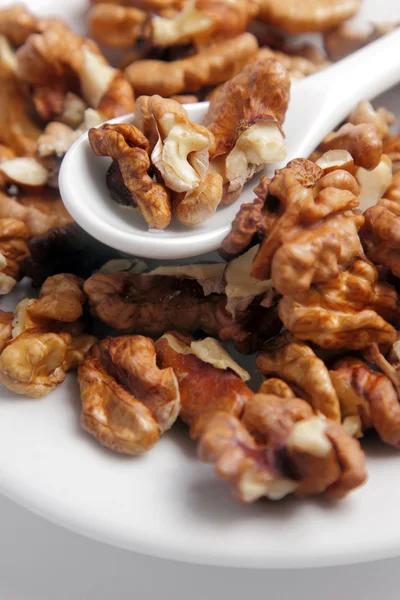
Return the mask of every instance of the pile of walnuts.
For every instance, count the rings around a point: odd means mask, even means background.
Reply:
[[[62,20],[37,18],[20,5],[0,10],[0,239],[0,295],[8,294],[26,276],[39,291],[20,301],[13,311],[0,311],[0,383],[14,393],[33,398],[45,397],[62,384],[70,370],[77,371],[81,400],[81,426],[102,445],[118,453],[137,456],[150,451],[180,418],[197,447],[199,459],[211,463],[241,503],[320,494],[330,499],[343,498],[366,482],[366,459],[361,443],[370,429],[385,443],[400,449],[400,141],[392,132],[395,118],[388,110],[360,101],[343,125],[325,137],[309,158],[299,157],[256,186],[254,202],[242,205],[219,252],[226,261],[162,266],[151,269],[142,261],[123,256],[91,238],[69,217],[58,192],[58,170],[67,149],[82,131],[88,131],[94,153],[112,158],[106,180],[113,201],[130,208],[137,207],[150,228],[165,229],[173,216],[186,225],[199,224],[239,196],[245,183],[267,163],[283,160],[285,153],[284,122],[292,80],[309,75],[378,37],[396,23],[360,35],[345,22],[359,9],[359,0],[278,1],[274,0],[141,0],[137,2],[92,2],[88,19],[89,33],[96,41],[77,35]],[[321,32],[326,53],[308,45],[294,47],[292,35],[307,31]],[[202,125],[191,122],[183,104],[209,98],[209,107]],[[239,357],[246,354],[255,354],[255,370],[265,378],[256,390]],[[109,64],[97,43],[123,51],[118,67]],[[108,119],[135,111],[135,124],[101,124]]]

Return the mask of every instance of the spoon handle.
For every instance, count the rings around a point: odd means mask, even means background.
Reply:
[[[378,95],[400,81],[400,28],[399,28],[321,72],[293,83],[289,108],[284,125],[287,143],[287,157],[278,167],[299,156],[307,157],[327,134],[343,120],[361,99],[370,99]]]

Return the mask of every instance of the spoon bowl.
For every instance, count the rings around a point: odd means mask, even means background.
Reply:
[[[373,98],[400,81],[400,30],[398,29],[321,72],[294,83],[291,90],[291,98],[284,126],[287,143],[287,156],[282,163],[269,166],[246,184],[239,199],[230,206],[218,208],[213,216],[201,224],[190,227],[173,220],[166,230],[149,229],[138,210],[121,207],[111,200],[106,184],[105,174],[110,163],[110,158],[99,158],[91,151],[87,133],[83,134],[68,151],[62,163],[59,181],[61,194],[67,209],[80,226],[95,238],[116,249],[137,256],[158,259],[175,259],[192,257],[217,249],[230,229],[232,221],[242,203],[251,202],[254,196],[253,191],[263,173],[269,175],[295,157],[307,157],[327,133],[343,120],[359,100]],[[185,105],[190,120],[201,123],[208,108],[208,102]],[[110,121],[120,123],[133,122],[134,116],[130,114]]]

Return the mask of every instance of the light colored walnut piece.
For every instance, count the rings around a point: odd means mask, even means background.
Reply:
[[[287,0],[283,3],[278,0],[260,0],[260,10],[258,18],[270,24],[280,27],[290,33],[299,33],[313,31],[327,31],[335,27],[350,18],[358,12],[360,5],[360,0],[315,0],[313,3],[306,0]]]
[[[333,383],[337,391],[340,400],[343,416],[359,415],[363,430],[373,427],[384,442],[399,448],[400,444],[400,401],[395,388],[387,375],[371,369],[365,362],[355,358],[344,358],[337,362],[330,372]]]
[[[257,355],[256,368],[263,374],[280,378],[295,387],[297,394],[309,402],[315,411],[335,421],[340,423],[340,408],[337,395],[332,385],[327,368],[322,360],[316,356],[313,350],[305,344],[297,341],[286,341],[284,335],[280,343],[279,337],[271,342],[271,350],[268,345]]]
[[[158,440],[160,435],[172,426],[178,415],[180,407],[180,398],[177,380],[171,368],[159,369],[156,364],[156,356],[154,344],[150,339],[140,336],[128,336],[116,338],[107,338],[93,346],[79,368],[78,375],[82,401],[81,425],[103,445],[117,452],[133,455],[138,455],[150,450]]]
[[[392,171],[392,163],[388,155],[382,154],[380,161],[374,169],[368,170],[358,166],[355,172],[355,176],[360,186],[359,202],[359,206],[362,211],[366,211],[369,208],[376,205],[379,200],[384,196],[392,181],[393,172]]]
[[[365,123],[370,123],[376,127],[383,141],[390,135],[390,126],[394,124],[396,119],[393,113],[392,113],[384,107],[380,107],[375,110],[371,103],[366,100],[361,100],[350,114],[348,118],[348,122],[357,125]]]
[[[22,334],[6,346],[0,356],[0,382],[13,392],[34,398],[42,397],[50,393],[64,381],[66,373],[63,367],[67,355],[68,345],[72,337],[66,333],[32,333],[28,332]]]
[[[159,94],[164,97],[169,97],[173,95],[197,91],[206,86],[214,86],[224,82],[233,77],[242,70],[244,66],[252,60],[256,53],[258,47],[255,37],[248,33],[244,33],[239,36],[218,43],[191,57],[175,61],[169,62],[154,60],[137,60],[126,68],[125,74],[135,90],[137,96]]]
[[[340,348],[361,349],[366,347],[375,342],[379,344],[392,344],[396,336],[395,329],[378,314],[379,305],[377,301],[378,273],[374,265],[362,260],[356,260],[348,270],[340,273],[335,279],[312,286],[307,292],[294,296],[286,296],[281,299],[279,305],[279,314],[284,324],[297,338],[310,341],[324,348],[336,349]]]
[[[248,379],[249,375],[235,363],[226,351],[217,341],[210,338],[195,342],[193,337],[174,332],[169,332],[161,337],[156,343],[156,350],[159,363],[163,367],[172,367],[178,379],[181,398],[180,418],[190,426],[190,434],[193,439],[198,439],[208,420],[217,412],[223,411],[235,416],[240,414],[246,401],[252,396],[252,392],[242,379]]]
[[[100,3],[93,6],[90,10],[88,16],[88,26],[90,35],[99,43],[105,46],[119,48],[125,47],[130,48],[134,44],[141,33],[146,16],[145,12],[132,6],[124,6],[106,3]]]
[[[382,140],[375,125],[368,123],[362,123],[358,125],[354,125],[351,123],[345,123],[339,130],[332,132],[326,136],[317,149],[323,152],[335,149],[347,150],[352,156],[356,165],[365,169],[374,169],[378,165],[381,158],[383,149]]]
[[[223,177],[225,183],[233,189],[238,182],[237,190],[229,197],[229,204],[236,199],[247,179],[267,163],[283,159],[286,151],[282,126],[289,101],[290,81],[285,69],[275,59],[269,59],[255,61],[246,66],[239,75],[227,82],[213,98],[203,122],[215,136],[215,142],[210,152],[212,160],[211,167]],[[228,203],[223,197],[222,203]]]
[[[118,163],[124,182],[132,197],[131,206],[138,206],[146,222],[153,228],[162,229],[169,225],[171,218],[171,204],[168,190],[160,184],[154,183],[148,173],[150,166],[149,143],[146,137],[135,126],[128,124],[106,124],[98,128],[89,130],[89,141],[94,152],[99,156],[109,156]]]
[[[49,176],[47,169],[40,164],[35,158],[27,157],[17,157],[5,161],[0,164],[0,175],[4,181],[18,185],[31,188],[40,188],[46,185]]]
[[[289,295],[306,292],[313,283],[328,281],[353,261],[356,256],[362,255],[361,245],[357,234],[364,220],[361,215],[353,213],[350,209],[357,207],[359,187],[354,177],[347,171],[340,169],[325,174],[319,166],[305,159],[294,159],[284,169],[278,170],[267,189],[275,200],[269,208],[268,198],[262,210],[260,221],[260,229],[265,235],[253,263],[251,274],[258,279],[272,279],[275,289],[282,294]]]
[[[157,46],[168,46],[192,42],[200,46],[207,45],[213,42],[231,38],[246,31],[248,24],[258,11],[258,2],[254,0],[239,0],[233,3],[228,0],[189,0],[182,10],[172,18],[166,18],[154,16],[151,21],[151,40]]]
[[[179,221],[187,225],[195,225],[203,222],[212,216],[215,212],[221,201],[223,193],[223,178],[217,173],[207,173],[204,179],[193,192],[182,193],[174,194],[172,198],[173,206],[173,212]]]
[[[184,107],[173,100],[154,95],[150,97],[142,96],[136,104],[136,112],[138,125],[149,140],[151,149],[151,161],[158,171],[167,187],[176,192],[193,192],[205,178],[208,169],[209,159],[209,150],[214,141],[212,133],[206,128],[191,121]]]
[[[396,277],[400,276],[400,254],[398,248],[400,237],[400,172],[393,177],[391,184],[385,194],[385,198],[380,199],[376,205],[369,208],[365,214],[365,224],[361,230],[360,234],[368,258],[377,264],[383,265],[392,271]]]

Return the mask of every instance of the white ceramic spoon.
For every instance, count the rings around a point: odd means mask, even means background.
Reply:
[[[111,160],[95,156],[90,147],[86,133],[71,147],[63,161],[60,173],[60,188],[62,197],[69,212],[80,225],[95,238],[112,247],[136,256],[160,259],[187,258],[217,249],[230,228],[231,223],[241,204],[253,200],[253,190],[261,173],[246,185],[239,199],[231,206],[218,209],[215,215],[200,225],[189,227],[174,221],[166,230],[160,231],[149,229],[138,211],[121,208],[110,199],[104,176]],[[267,168],[268,175],[295,157],[307,157],[326,134],[345,118],[359,100],[373,98],[400,81],[400,28],[347,58],[321,72],[297,82],[292,86],[290,103],[284,126],[287,144],[287,156],[282,164],[276,164]],[[186,105],[190,119],[201,122],[208,108],[208,102]],[[132,122],[132,115],[127,115],[112,122]]]

